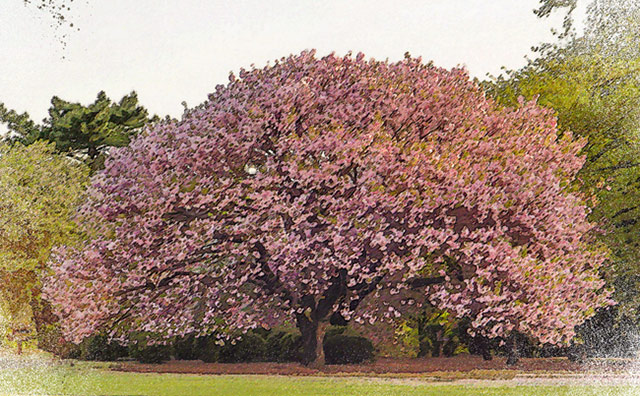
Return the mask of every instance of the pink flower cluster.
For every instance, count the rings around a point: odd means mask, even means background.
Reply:
[[[146,129],[129,147],[114,150],[103,171],[93,179],[88,200],[79,215],[89,241],[82,249],[60,248],[53,262],[55,274],[47,285],[47,295],[58,308],[68,335],[77,340],[106,325],[117,331],[136,330],[159,332],[167,336],[215,330],[220,324],[242,328],[290,323],[326,321],[332,313],[358,321],[392,320],[428,302],[459,316],[472,317],[474,330],[491,337],[504,335],[515,329],[545,342],[560,343],[572,336],[574,327],[610,300],[599,273],[607,254],[589,237],[594,226],[588,222],[586,205],[570,185],[584,161],[577,154],[584,143],[566,133],[559,137],[554,115],[530,102],[517,109],[502,108],[487,98],[463,69],[444,70],[411,58],[395,63],[366,60],[363,55],[316,59],[314,52],[304,52],[259,69],[243,70],[225,86],[218,86],[207,102],[185,113],[181,122],[166,121]]]

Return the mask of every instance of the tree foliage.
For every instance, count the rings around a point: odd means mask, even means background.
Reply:
[[[553,12],[558,10],[566,12],[563,24],[563,30],[560,34],[560,37],[565,37],[569,35],[573,32],[573,13],[577,6],[577,0],[539,0],[539,8],[533,11],[538,17],[543,18],[550,16]]]
[[[14,330],[22,330],[33,329],[32,305],[39,297],[41,285],[41,276],[47,274],[47,264],[53,245],[68,244],[76,238],[75,225],[71,218],[76,211],[88,182],[88,171],[84,165],[70,162],[66,157],[55,154],[53,146],[39,141],[29,146],[18,145],[11,147],[5,144],[0,144],[0,309],[7,318],[9,326]]]
[[[80,159],[86,159],[93,170],[101,168],[106,153],[110,147],[121,147],[127,145],[132,137],[147,123],[151,121],[145,108],[139,105],[136,92],[132,92],[124,97],[117,103],[112,102],[101,90],[94,102],[86,106],[81,104],[66,101],[54,96],[51,101],[48,118],[44,119],[41,125],[34,123],[26,113],[19,114],[13,110],[8,110],[4,105],[0,104],[0,121],[6,123],[10,133],[7,140],[29,144],[35,141],[42,140],[53,142],[58,152],[65,153]]]
[[[637,1],[623,1],[599,0],[591,4],[584,36],[575,38],[565,46],[552,48],[520,70],[512,71],[486,84],[487,91],[507,107],[516,104],[520,96],[530,100],[537,97],[538,103],[556,112],[561,130],[569,130],[588,140],[582,151],[587,160],[578,175],[581,190],[593,195],[591,219],[599,223],[605,232],[600,237],[613,251],[613,277],[635,276],[640,269],[640,207],[637,203],[640,198],[640,140],[638,120],[640,116],[640,54],[638,50],[637,17],[640,7]],[[618,299],[630,300],[622,295],[630,289],[621,286]]]
[[[471,315],[474,330],[495,337],[517,330],[548,342],[561,342],[573,336],[573,328],[609,300],[598,274],[606,253],[592,241],[585,203],[570,185],[584,161],[577,155],[585,142],[574,140],[568,132],[558,138],[555,117],[533,103],[524,103],[517,109],[503,109],[487,98],[462,69],[447,71],[408,57],[399,63],[366,61],[363,55],[316,59],[311,51],[260,69],[243,70],[225,86],[219,86],[206,103],[186,113],[181,122],[165,122],[149,128],[126,148],[114,150],[103,172],[94,177],[89,199],[79,214],[91,242],[82,249],[62,248],[54,261],[55,273],[46,293],[58,305],[67,333],[77,340],[108,324],[114,333],[139,330],[163,333],[167,336],[218,329],[221,318],[231,327],[248,328],[294,322],[301,330],[307,363],[315,359],[319,336],[331,317],[372,323],[379,319],[392,320],[429,302],[458,316]]]

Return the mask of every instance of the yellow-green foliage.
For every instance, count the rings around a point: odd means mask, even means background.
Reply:
[[[555,110],[561,131],[571,130],[576,135],[589,140],[582,153],[587,159],[573,186],[591,197],[592,214],[591,219],[598,222],[605,231],[600,238],[613,252],[613,275],[617,277],[637,273],[640,267],[640,204],[640,141],[640,54],[635,40],[630,44],[624,39],[615,44],[615,48],[608,47],[597,37],[585,37],[575,40],[565,48],[550,51],[520,70],[509,72],[493,81],[484,83],[488,93],[507,106],[517,106],[519,97],[529,100],[536,99],[538,103]]]
[[[86,165],[76,162],[55,153],[54,145],[41,142],[36,142],[28,146],[0,144],[0,309],[12,330],[33,331],[31,304],[39,298],[40,282],[42,276],[46,275],[46,264],[54,246],[71,243],[76,239],[76,228],[72,219],[88,183],[88,169]]]
[[[403,321],[397,328],[395,334],[395,340],[397,343],[399,352],[403,356],[414,358],[418,356],[420,348],[418,329],[415,325],[413,326],[407,321]]]

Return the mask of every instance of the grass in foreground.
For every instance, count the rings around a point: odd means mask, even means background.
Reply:
[[[74,367],[11,369],[0,370],[0,395],[68,395],[85,396],[94,395],[195,396],[279,396],[284,395],[307,396],[367,396],[372,395],[397,396],[475,396],[479,395],[494,396],[552,396],[569,395],[628,396],[640,394],[640,389],[627,386],[570,386],[528,385],[524,386],[506,385],[502,382],[483,381],[477,384],[466,385],[436,384],[417,379],[302,377],[260,376],[240,376],[234,375],[214,376],[164,374],[147,374],[112,372],[105,369],[81,365]]]

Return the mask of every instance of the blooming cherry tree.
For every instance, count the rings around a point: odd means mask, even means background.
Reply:
[[[568,133],[558,136],[554,115],[530,102],[515,109],[502,108],[487,98],[463,69],[444,70],[408,56],[397,64],[364,59],[364,55],[316,58],[314,52],[304,52],[259,69],[243,70],[210,95],[206,103],[185,113],[181,121],[167,121],[148,128],[126,148],[114,149],[104,171],[94,177],[88,200],[79,214],[89,241],[82,249],[60,248],[54,264],[56,275],[47,286],[48,295],[57,305],[68,335],[76,341],[107,325],[116,334],[135,329],[167,335],[213,332],[221,323],[236,328],[269,327],[287,322],[295,323],[302,333],[306,364],[323,359],[319,341],[331,317],[360,321],[391,320],[428,302],[459,316],[473,317],[473,330],[494,338],[518,330],[544,342],[561,343],[573,336],[573,328],[600,307],[609,303],[609,293],[597,274],[607,254],[593,242],[583,198],[569,187],[584,160],[577,155],[583,144]]]

